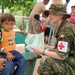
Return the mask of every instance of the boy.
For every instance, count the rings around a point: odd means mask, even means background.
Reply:
[[[1,51],[2,53],[1,54],[6,60],[9,64],[12,69],[12,72],[9,68],[9,72],[4,69],[1,73],[0,75],[23,75],[25,66],[25,60],[23,56],[18,52],[15,50],[16,46],[15,41],[15,33],[13,29],[15,24],[15,20],[14,16],[8,13],[4,14],[3,14],[1,18],[1,24],[3,27],[2,31],[1,29],[2,37],[0,45],[1,47]],[[14,70],[15,66],[17,66],[16,69],[15,68]]]
[[[41,32],[45,31],[46,28],[49,27],[50,20],[48,16],[49,16],[49,12],[50,11],[46,10],[44,11],[42,16],[44,17],[40,18],[41,22],[41,28],[42,28]]]
[[[45,10],[43,14],[43,17],[41,19],[41,30],[39,31],[44,32],[45,37],[44,42],[47,43],[48,43],[48,39],[50,30],[49,24],[50,26],[50,20],[48,16],[49,16],[49,11],[47,10]]]
[[[71,7],[71,16],[68,20],[69,22],[75,25],[75,5],[74,5],[72,6]]]

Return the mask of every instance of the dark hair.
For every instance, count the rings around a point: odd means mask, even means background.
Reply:
[[[37,14],[35,14],[34,17],[37,21],[38,20],[40,19],[40,16]]]
[[[68,4],[70,0],[66,0],[66,1]]]
[[[9,13],[6,13],[2,15],[1,18],[1,23],[2,23],[7,20],[10,21],[14,21],[15,23],[15,19],[13,15]]]
[[[49,1],[51,0],[46,0]]]
[[[46,1],[51,1],[49,0],[43,0]]]
[[[44,15],[48,17],[49,15],[49,10],[45,10],[44,13]]]
[[[71,7],[71,8],[75,8],[75,5],[74,5],[72,6]]]

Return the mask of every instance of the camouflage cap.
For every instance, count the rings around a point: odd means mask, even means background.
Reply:
[[[70,15],[71,14],[68,14],[66,10],[66,6],[62,4],[51,4],[50,8],[49,9],[50,13],[57,15],[59,14],[63,14],[67,16],[69,19]]]

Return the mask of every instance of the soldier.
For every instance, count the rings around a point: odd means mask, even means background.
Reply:
[[[50,0],[43,0],[42,2],[38,2],[38,3],[36,3],[36,5],[34,6],[33,10],[31,11],[30,18],[29,18],[29,30],[28,31],[29,33],[32,33],[32,34],[35,33],[35,32],[33,32],[34,30],[35,29],[37,35],[37,33],[40,33],[40,20],[38,20],[38,23],[37,20],[34,19],[34,17],[37,13],[39,15],[44,12],[44,11],[46,8],[45,8],[45,5],[47,5],[49,3]],[[38,30],[36,30],[37,28]],[[35,28],[34,28],[35,27]]]
[[[37,47],[33,48],[31,49],[33,49],[35,53],[45,55],[49,57],[45,57],[41,60],[40,65],[38,68],[38,71],[37,71],[39,75],[75,75],[75,57],[74,42],[74,35],[70,24],[67,20],[67,19],[69,16],[70,15],[66,13],[66,6],[62,4],[52,4],[50,7],[49,12],[50,10],[49,18],[50,16],[50,21],[54,26],[55,24],[55,27],[54,32],[53,32],[51,41],[50,46],[44,46],[48,49],[44,50],[43,50]]]

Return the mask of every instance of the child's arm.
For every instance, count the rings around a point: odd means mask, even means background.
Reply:
[[[4,49],[3,48],[2,53],[5,53],[7,55],[6,58],[7,59],[11,61],[14,60],[14,56],[8,51]]]
[[[29,33],[25,31],[14,31],[17,33],[22,33],[26,35]]]
[[[43,29],[44,28],[43,25],[43,20],[41,20],[41,28]]]

